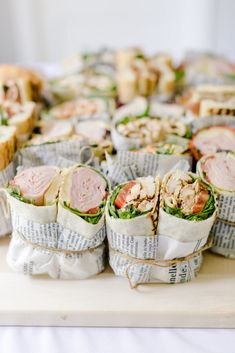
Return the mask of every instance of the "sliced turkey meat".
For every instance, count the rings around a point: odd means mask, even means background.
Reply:
[[[204,157],[201,163],[201,170],[204,174],[204,178],[211,184],[217,188],[227,191],[235,191],[235,155],[232,153],[215,153],[217,154],[206,156]]]
[[[91,143],[100,143],[102,142],[109,136],[110,128],[104,121],[100,120],[90,121],[92,120],[88,120],[86,121],[79,121],[76,125],[75,129],[77,134],[84,137],[84,138],[88,138]]]
[[[194,135],[191,144],[191,148],[195,158],[198,159],[202,156],[207,154],[211,154],[221,150],[228,151],[235,151],[235,129],[230,127],[224,126],[211,126],[213,127],[206,128],[199,131]]]
[[[20,194],[23,197],[32,203],[37,206],[44,206],[47,202],[46,194],[49,190],[55,180],[59,176],[60,172],[57,167],[49,166],[37,166],[39,167],[34,167],[24,170],[17,175],[16,175],[14,179],[9,183],[11,188],[17,190]],[[59,184],[57,183],[57,187],[53,190],[54,194],[51,201],[53,201],[56,199],[58,192]]]
[[[107,191],[106,193],[107,184],[105,180],[99,173],[94,170],[90,168],[83,167],[79,167],[74,171],[72,176],[71,195],[71,199],[70,206],[75,209],[83,213],[89,213],[93,214],[98,212],[98,208],[102,202],[106,197]]]
[[[41,130],[41,134],[35,135],[29,142],[29,144],[42,144],[42,143],[58,141],[69,137],[73,135],[74,129],[72,124],[68,121],[50,121],[42,124],[40,130]]]

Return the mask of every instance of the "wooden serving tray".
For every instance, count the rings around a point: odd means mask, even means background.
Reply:
[[[128,281],[124,278],[115,277],[110,269],[91,279],[79,281],[54,280],[44,277],[31,278],[12,272],[6,263],[5,258],[9,239],[0,239],[0,325],[85,326],[132,327],[194,327],[235,328],[235,260],[230,260],[208,253],[204,256],[203,265],[199,275],[195,280],[189,283],[169,285],[165,284],[147,285],[142,285],[135,289],[130,289]]]

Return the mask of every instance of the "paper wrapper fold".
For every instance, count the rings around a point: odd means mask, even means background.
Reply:
[[[105,168],[107,173],[112,184],[115,185],[125,182],[128,180],[136,179],[138,177],[148,176],[150,175],[154,176],[158,175],[162,177],[173,168],[179,162],[183,160],[188,161],[191,171],[192,165],[192,157],[189,155],[169,155],[157,154],[142,152],[119,151],[115,157],[111,157],[110,155],[106,154],[106,158],[107,162]]]
[[[220,192],[217,197],[218,201],[218,215],[216,220],[211,230],[211,234],[213,238],[213,246],[211,250],[216,253],[217,253],[226,257],[235,258],[235,193],[228,194]]]
[[[61,168],[66,168],[71,166],[77,163],[85,163],[90,157],[89,150],[84,153],[82,152],[82,148],[88,144],[86,140],[83,141],[68,140],[64,141],[51,143],[47,143],[39,145],[35,145],[27,146],[23,148],[19,151],[18,158],[18,165],[21,165],[25,168],[42,165],[53,165],[57,166]]]
[[[57,205],[39,207],[21,202],[9,196],[12,213],[13,232],[7,256],[7,260],[10,267],[14,270],[25,274],[32,275],[46,274],[53,278],[68,279],[83,279],[101,272],[104,268],[104,241],[106,234],[104,223],[104,218],[96,225],[89,224],[60,205],[57,212]]]
[[[212,226],[215,220],[216,215],[215,211],[213,215],[205,220],[199,221],[191,221],[187,220],[177,217],[171,215],[167,213],[160,207],[159,214],[157,233],[159,235],[168,236],[176,240],[183,242],[192,242],[197,241],[201,239],[207,239],[209,235]]]

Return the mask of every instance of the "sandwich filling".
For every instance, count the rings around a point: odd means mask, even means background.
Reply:
[[[207,156],[203,159],[201,167],[205,180],[214,186],[220,189],[227,191],[235,191],[235,158],[234,154],[230,153],[219,153]]]
[[[162,139],[163,129],[162,125],[160,120],[155,118],[151,118],[148,116],[140,116],[138,117],[132,116],[130,117],[126,117],[119,121],[117,125],[117,131],[125,137],[130,138],[136,138],[141,140],[143,145],[145,145],[158,142]]]
[[[36,206],[45,206],[46,202],[45,194],[49,189],[55,177],[59,175],[59,171],[58,168],[51,166],[37,166],[39,167],[34,167],[24,170],[17,175],[15,177],[9,184],[10,192],[11,195],[17,198],[21,201],[34,204]],[[58,194],[58,187],[55,195],[53,202],[55,200]]]
[[[156,208],[157,200],[158,202],[159,186],[159,179],[149,176],[145,177],[138,178],[127,183],[116,187],[110,199],[109,204],[109,211],[112,216],[116,218],[129,219],[139,216],[152,211]]]
[[[65,177],[64,183],[61,189],[61,195],[64,209],[66,208],[89,223],[97,224],[103,215],[105,206],[109,191],[109,186],[107,181],[103,175],[94,169],[89,167],[78,166],[67,173]]]
[[[235,129],[230,127],[224,126],[211,126],[211,127],[203,129],[197,132],[194,136],[191,142],[192,149],[192,153],[193,153],[196,159],[198,159],[202,156],[207,154],[211,154],[221,150],[228,151],[235,151]]]
[[[186,173],[180,170],[176,170],[176,171],[168,173],[164,178],[162,183],[161,204],[165,212],[166,212],[177,217],[189,220],[198,221],[206,219],[210,217],[214,213],[215,209],[214,197],[212,192],[210,188],[201,181],[201,179],[189,173]]]

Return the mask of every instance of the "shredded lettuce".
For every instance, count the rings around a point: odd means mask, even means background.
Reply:
[[[184,136],[182,137],[189,139],[193,138],[192,137],[192,133],[190,128],[189,125],[187,125],[186,130],[186,132]]]
[[[93,224],[97,224],[100,220],[104,212],[105,204],[107,203],[104,201],[103,200],[99,207],[99,211],[95,214],[87,214],[83,213],[76,209],[69,207],[65,201],[64,200],[63,207],[78,216],[82,218],[89,223]]]
[[[25,198],[20,194],[19,190],[18,190],[15,188],[11,188],[8,183],[8,185],[6,186],[8,190],[10,195],[20,201],[25,203],[34,205],[35,203],[35,201],[33,200],[29,200]]]
[[[4,110],[2,106],[0,106],[0,125],[8,126],[8,115]]]
[[[182,81],[185,77],[185,71],[186,70],[180,69],[176,71],[175,74],[175,82],[178,83]]]
[[[157,147],[156,152],[158,154],[170,155],[174,154],[174,152],[173,148],[168,147],[168,148],[163,145],[164,146],[161,146]]]

